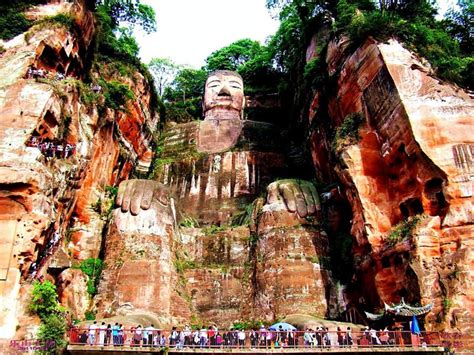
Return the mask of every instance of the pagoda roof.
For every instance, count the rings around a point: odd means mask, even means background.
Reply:
[[[414,307],[409,305],[405,303],[403,297],[399,304],[390,306],[385,303],[385,312],[397,315],[404,316],[417,316],[426,314],[433,308],[433,304],[431,303],[427,305],[419,307]]]
[[[382,319],[385,315],[389,314],[393,314],[393,315],[410,317],[414,316],[418,316],[426,314],[433,308],[433,303],[424,306],[418,307],[411,306],[406,303],[403,298],[399,304],[392,304],[391,306],[385,303],[384,304],[385,306],[384,313],[380,314],[375,314],[367,312],[364,312],[366,316],[369,320],[376,321]]]

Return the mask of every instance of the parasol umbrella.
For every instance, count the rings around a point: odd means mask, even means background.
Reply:
[[[417,319],[415,315],[414,314],[412,319],[411,326],[411,333],[420,335],[418,334],[422,333],[420,331],[419,325]]]
[[[276,331],[282,330],[284,331],[291,330],[295,331],[298,329],[292,325],[288,323],[283,322],[279,322],[274,324],[268,328],[269,330]],[[281,329],[280,327],[281,325]]]

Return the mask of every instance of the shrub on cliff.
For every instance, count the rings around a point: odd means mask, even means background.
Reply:
[[[37,281],[34,281],[31,296],[31,300],[29,305],[29,309],[40,317],[41,323],[38,334],[38,338],[44,347],[44,351],[40,351],[40,353],[54,353],[65,345],[65,341],[64,337],[66,330],[66,323],[64,317],[64,308],[59,303],[55,285],[48,281],[41,282]]]
[[[88,276],[87,287],[87,292],[93,297],[97,292],[97,286],[99,283],[100,277],[104,266],[102,260],[95,258],[89,258],[83,261],[82,261],[79,267],[84,274]]]
[[[393,246],[411,236],[415,230],[422,218],[420,215],[416,215],[402,221],[394,226],[388,234],[387,239],[389,246]]]
[[[55,285],[48,281],[41,282],[37,281],[33,281],[33,285],[31,301],[29,305],[29,310],[36,314],[42,319],[54,313],[63,311],[58,302],[58,298]]]
[[[114,80],[109,81],[103,80],[99,80],[99,82],[102,87],[105,99],[105,106],[112,109],[125,112],[127,103],[135,98],[134,94],[128,85],[122,83]]]
[[[337,128],[335,135],[332,142],[332,148],[334,152],[338,153],[345,147],[356,144],[360,140],[359,129],[361,125],[364,121],[364,116],[360,113],[352,113],[345,117],[340,127]]]
[[[55,353],[66,345],[66,341],[64,337],[67,329],[67,324],[62,315],[55,314],[51,314],[43,319],[38,332],[37,337],[40,342],[43,346],[42,350],[39,351],[40,354],[50,354]]]

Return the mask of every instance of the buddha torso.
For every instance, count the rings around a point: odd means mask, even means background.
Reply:
[[[206,223],[227,223],[230,217],[240,211],[266,188],[268,184],[279,177],[283,177],[288,168],[282,152],[282,137],[272,124],[253,121],[239,121],[240,127],[233,125],[224,125],[203,131],[212,121],[196,121],[194,122],[174,125],[165,130],[162,154],[158,161],[155,177],[158,181],[169,186],[179,203],[180,209],[185,216],[193,217]],[[234,137],[228,134],[228,129],[238,129],[238,135]],[[219,149],[232,141],[231,149]]]

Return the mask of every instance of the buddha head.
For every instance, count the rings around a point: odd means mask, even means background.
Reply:
[[[205,118],[224,119],[229,119],[241,116],[242,110],[244,106],[245,98],[244,100],[243,82],[242,77],[236,72],[225,70],[220,70],[210,73],[206,81],[203,102],[203,111]]]

